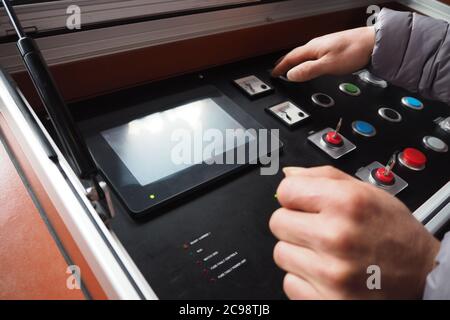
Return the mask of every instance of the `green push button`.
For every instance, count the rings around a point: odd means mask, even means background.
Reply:
[[[361,93],[361,91],[359,87],[351,83],[342,83],[339,87],[340,90],[345,93],[354,96],[359,96]]]

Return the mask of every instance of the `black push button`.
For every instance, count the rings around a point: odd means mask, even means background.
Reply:
[[[378,114],[384,119],[391,122],[400,122],[402,121],[402,117],[400,113],[393,109],[383,107],[378,110]]]
[[[315,104],[322,107],[327,108],[333,106],[335,103],[333,99],[329,96],[323,93],[316,93],[312,95],[311,99],[313,102]]]

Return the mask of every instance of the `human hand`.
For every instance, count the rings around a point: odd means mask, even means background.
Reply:
[[[290,81],[301,82],[307,81],[322,75],[328,74],[337,75],[347,74],[361,69],[369,63],[375,44],[375,32],[374,27],[363,27],[326,35],[312,40],[305,45],[295,49],[282,58],[272,72],[272,76],[276,77],[286,75]]]
[[[285,293],[292,299],[421,299],[427,275],[433,268],[440,244],[412,215],[408,208],[398,200],[384,191],[354,178],[332,167],[321,167],[312,169],[294,168],[285,168],[286,176],[277,190],[277,196],[282,208],[275,211],[270,220],[270,229],[279,240],[274,250],[274,259],[278,266],[287,272],[283,284]],[[367,268],[372,265],[379,266],[381,273],[381,290],[369,290],[367,284],[368,277]]]

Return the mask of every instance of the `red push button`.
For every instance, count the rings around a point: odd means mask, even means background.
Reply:
[[[412,169],[419,170],[423,169],[425,167],[427,160],[426,156],[420,151],[414,148],[406,148],[400,155],[400,162],[406,166]]]
[[[334,131],[329,131],[331,132],[328,132],[325,138],[326,142],[327,142],[333,145],[338,146],[342,145],[343,141],[342,136]]]
[[[378,168],[375,173],[375,176],[376,180],[384,184],[389,185],[393,184],[395,179],[394,173],[390,172],[387,173],[386,168]]]

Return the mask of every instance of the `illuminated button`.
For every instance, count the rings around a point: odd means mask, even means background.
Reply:
[[[359,73],[359,78],[363,81],[367,83],[371,84],[378,87],[385,88],[388,86],[388,83],[384,80],[370,73],[369,71],[365,70]]]
[[[403,97],[401,101],[404,106],[411,109],[416,110],[422,110],[424,107],[423,103],[419,100],[415,98],[411,97]]]
[[[436,152],[444,153],[448,151],[448,146],[445,142],[440,139],[436,137],[430,136],[425,136],[423,139],[423,143],[427,148]]]
[[[420,151],[414,148],[406,148],[399,154],[398,158],[400,163],[409,169],[419,171],[424,169],[426,164],[427,160],[426,156]]]
[[[384,185],[393,185],[395,182],[395,177],[392,171],[388,172],[387,172],[386,168],[382,167],[377,169],[372,170],[371,174],[373,178],[376,182],[381,184]]]
[[[376,135],[376,130],[370,123],[363,121],[357,120],[359,121],[354,121],[352,124],[352,128],[354,132],[363,136],[368,137],[372,137]]]
[[[334,131],[331,131],[321,137],[327,145],[331,147],[339,147],[343,146],[343,141],[342,136]]]
[[[343,92],[352,96],[359,96],[361,93],[361,91],[359,87],[351,83],[342,83],[339,87],[339,89]]]
[[[335,103],[335,101],[329,96],[323,93],[316,93],[312,95],[311,99],[313,102],[315,104],[322,107],[327,108],[333,106]]]
[[[378,114],[384,119],[391,122],[400,122],[402,121],[402,117],[400,113],[393,109],[383,107],[378,110]]]

